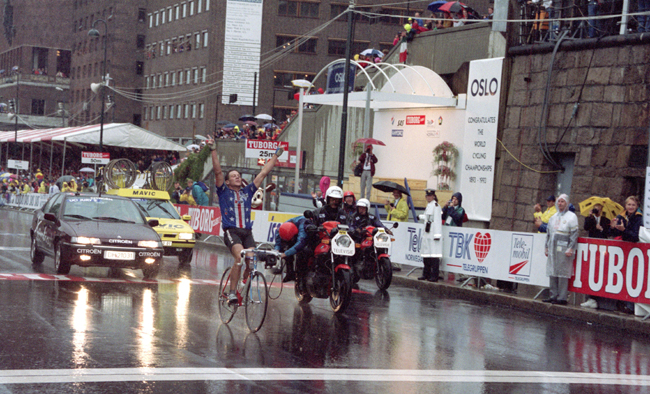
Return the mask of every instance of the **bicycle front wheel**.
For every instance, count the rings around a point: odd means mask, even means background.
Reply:
[[[228,296],[230,289],[230,282],[231,268],[229,267],[223,273],[219,287],[218,300],[217,298],[219,315],[221,320],[224,324],[228,324],[232,319],[237,309],[237,305],[230,305],[228,302]]]
[[[280,267],[279,270],[280,272],[276,274],[271,270],[267,269],[266,271],[267,285],[269,293],[269,298],[273,300],[279,298],[282,292],[283,288],[283,280],[286,275],[286,263],[284,259],[281,259]]]
[[[268,303],[268,290],[264,276],[259,272],[254,272],[249,279],[249,282],[246,287],[244,302],[245,304],[246,322],[251,332],[257,332],[261,327],[265,319]]]

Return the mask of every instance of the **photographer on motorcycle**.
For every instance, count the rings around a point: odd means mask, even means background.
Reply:
[[[326,205],[313,211],[313,221],[316,226],[319,226],[328,221],[336,221],[343,224],[347,224],[347,217],[344,211],[340,209],[343,199],[343,192],[341,188],[337,186],[332,186],[327,189],[325,196]]]
[[[276,230],[275,237],[275,245],[274,249],[281,252],[281,257],[284,258],[287,268],[287,273],[282,282],[288,282],[295,279],[294,262],[295,256],[303,251],[308,244],[306,226],[311,222],[303,216],[299,216],[290,219],[284,223]],[[298,258],[295,263],[298,264],[305,259]],[[274,271],[275,275],[282,273]]]

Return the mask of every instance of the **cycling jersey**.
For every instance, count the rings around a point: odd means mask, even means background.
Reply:
[[[236,228],[241,228],[252,229],[251,212],[251,203],[254,193],[258,189],[253,182],[237,191],[230,188],[224,182],[221,186],[216,188],[217,193],[219,200],[223,229]]]

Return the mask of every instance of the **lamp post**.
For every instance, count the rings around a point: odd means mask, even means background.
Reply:
[[[299,173],[301,162],[302,164],[301,149],[302,125],[303,123],[303,104],[304,100],[303,97],[305,89],[311,87],[311,82],[306,80],[292,80],[292,86],[300,88],[298,120],[298,132],[296,154],[295,178],[294,183],[294,193],[298,195],[299,187],[298,188],[299,180]]]
[[[103,45],[104,58],[103,62],[102,71],[102,82],[99,84],[91,84],[91,90],[96,93],[100,90],[98,89],[105,87],[107,83],[106,65],[107,63],[107,45],[108,33],[107,35],[108,27],[107,22],[101,19],[96,19],[93,23],[88,33],[89,37],[100,37],[100,32],[94,27],[98,22],[102,22],[104,24],[105,30]],[[103,152],[103,135],[104,115],[105,97],[105,93],[102,88],[101,99],[100,126],[99,153]]]

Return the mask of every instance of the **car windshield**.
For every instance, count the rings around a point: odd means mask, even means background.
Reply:
[[[66,199],[63,214],[63,218],[69,220],[89,220],[113,222],[134,223],[143,224],[144,220],[138,209],[131,201],[124,199],[115,199],[107,197],[94,197],[74,196]]]
[[[147,217],[158,218],[181,219],[180,215],[169,201],[164,200],[142,199],[131,199],[140,207]]]

